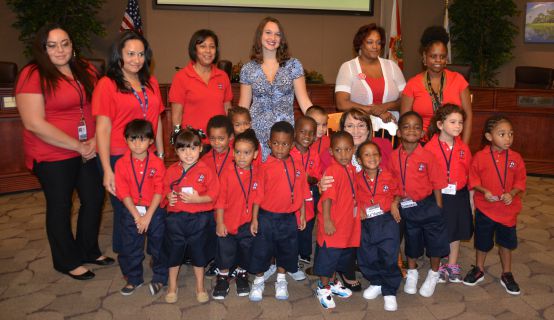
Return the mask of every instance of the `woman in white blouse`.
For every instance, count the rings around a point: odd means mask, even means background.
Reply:
[[[336,103],[338,110],[347,111],[354,108],[364,111],[373,116],[381,118],[383,122],[389,122],[393,120],[393,111],[399,110],[400,102],[400,95],[406,84],[403,74],[397,64],[391,60],[381,58],[385,36],[385,30],[373,23],[360,27],[353,40],[354,49],[359,55],[353,59],[342,64],[337,76],[335,90]],[[399,113],[394,112],[397,118]]]

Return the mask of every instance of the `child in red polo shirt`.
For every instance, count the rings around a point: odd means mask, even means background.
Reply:
[[[285,121],[280,121],[271,126],[269,145],[272,153],[260,167],[260,181],[252,210],[251,232],[254,236],[249,272],[256,274],[249,297],[251,301],[261,301],[263,297],[264,285],[263,273],[269,269],[271,257],[275,257],[277,266],[277,280],[275,284],[276,298],[282,300],[288,299],[288,291],[285,271],[296,272],[298,268],[298,257],[297,230],[305,229],[305,200],[311,199],[306,175],[301,162],[294,160],[289,154],[293,143],[294,129],[291,124]],[[295,214],[300,209],[300,225],[298,225]]]
[[[319,303],[326,309],[336,307],[332,296],[335,295],[342,298],[347,298],[352,295],[352,291],[344,286],[336,277],[336,272],[347,272],[356,250],[360,243],[360,216],[356,199],[356,172],[351,163],[355,148],[352,136],[347,131],[339,131],[332,135],[330,148],[333,158],[330,166],[325,171],[325,175],[334,176],[334,183],[322,193],[318,208],[321,213],[318,218],[317,244],[313,272],[320,277],[316,292]]]
[[[384,310],[389,311],[397,311],[396,293],[401,282],[402,278],[397,261],[400,243],[400,231],[398,225],[400,221],[400,215],[398,207],[400,200],[397,180],[386,167],[381,167],[381,152],[377,144],[367,140],[357,148],[357,158],[363,169],[356,176],[358,206],[359,206],[362,226],[360,247],[358,249],[358,265],[365,278],[370,281],[370,286],[363,292],[363,297],[368,300],[377,298],[380,294],[384,296]]]
[[[470,169],[469,186],[476,191],[474,195],[475,213],[475,230],[474,243],[476,250],[476,264],[464,278],[463,283],[472,286],[484,280],[484,265],[487,254],[493,247],[495,241],[499,248],[499,254],[502,266],[501,284],[509,294],[516,295],[520,294],[520,289],[511,272],[512,251],[517,247],[517,239],[516,228],[517,216],[522,208],[522,204],[520,194],[524,192],[526,187],[526,173],[525,164],[520,154],[510,149],[513,142],[513,128],[511,123],[504,115],[494,115],[485,122],[484,139],[489,144],[475,154]]]
[[[434,154],[441,169],[447,176],[448,187],[442,189],[443,207],[444,216],[447,227],[450,246],[450,253],[447,264],[442,264],[439,269],[440,276],[439,283],[451,282],[458,283],[462,282],[461,268],[457,262],[459,253],[460,240],[469,240],[473,232],[473,220],[470,202],[470,196],[467,185],[471,160],[471,152],[468,146],[463,141],[460,136],[465,118],[465,112],[458,106],[451,104],[446,104],[435,112],[428,129],[429,141],[424,148]]]
[[[160,252],[164,235],[166,210],[159,208],[162,197],[165,168],[163,161],[147,150],[154,141],[154,131],[150,122],[142,119],[131,120],[125,127],[124,134],[129,149],[116,164],[115,182],[116,186],[116,195],[124,205],[122,220],[122,249],[119,253],[118,259],[122,273],[127,279],[127,284],[119,291],[122,295],[127,296],[133,294],[135,290],[143,284],[143,275],[142,262],[144,258],[144,238],[147,234],[148,252],[152,257],[153,278],[149,285],[150,294],[156,295],[167,282],[168,273],[166,267],[161,261]]]
[[[320,158],[316,148],[311,148],[317,129],[317,125],[313,118],[302,116],[295,120],[295,132],[294,145],[289,154],[297,161],[301,162],[306,173],[312,196],[312,201],[306,202],[306,228],[298,233],[298,239],[299,261],[306,264],[311,262],[312,247],[313,243],[312,238],[313,230],[315,222],[315,214],[313,196],[314,191],[318,191],[317,183],[321,177]],[[296,281],[305,280],[305,274],[300,266],[298,272],[290,274]],[[299,224],[299,212],[297,212],[297,221]]]
[[[213,252],[206,251],[210,230],[210,225],[214,219],[213,209],[219,190],[219,181],[215,172],[202,161],[198,161],[202,149],[200,132],[193,129],[185,129],[176,134],[174,146],[176,153],[180,160],[169,167],[164,178],[164,194],[167,199],[165,204],[168,212],[166,220],[166,231],[164,240],[163,251],[165,259],[169,268],[169,280],[167,294],[165,298],[167,303],[175,303],[177,299],[177,278],[185,253],[190,253],[196,281],[196,295],[198,302],[207,302],[209,297],[204,287],[204,268],[213,257]]]
[[[225,167],[231,167],[233,164],[233,151],[230,143],[233,138],[233,126],[229,119],[223,115],[217,115],[209,119],[207,126],[207,134],[212,149],[202,156],[201,161],[206,164],[220,177]],[[209,236],[209,246],[205,249],[212,253],[210,255],[215,257],[216,243],[217,242],[215,217],[214,219],[210,224],[211,230]],[[205,275],[209,278],[215,277],[218,271],[213,260],[207,268]]]
[[[316,149],[318,154],[320,155],[328,152],[330,144],[330,140],[327,134],[328,128],[328,115],[327,111],[320,106],[316,105],[312,105],[306,112],[306,116],[314,119],[317,125],[316,139],[310,148]]]
[[[440,258],[449,254],[449,246],[448,235],[442,211],[442,199],[441,190],[447,186],[446,175],[440,170],[440,166],[432,153],[422,148],[419,143],[424,134],[422,117],[417,113],[412,111],[404,114],[400,117],[398,135],[401,140],[401,146],[394,151],[391,157],[390,166],[401,188],[400,193],[401,198],[400,207],[401,218],[405,221],[405,253],[408,258],[408,268],[404,290],[408,295],[417,293],[418,271],[416,267],[416,259],[425,254],[430,257],[431,267],[424,282],[419,291],[420,295],[427,297],[432,296],[440,275],[438,271],[440,264]]]
[[[251,128],[251,124],[252,120],[248,109],[238,106],[234,106],[228,110],[228,117],[231,122],[233,126],[234,134],[235,136],[242,133],[247,130]],[[257,166],[262,163],[262,159],[261,155],[254,158],[253,163]],[[258,147],[258,150],[261,150],[261,143]]]
[[[230,281],[229,270],[238,265],[235,270],[237,296],[245,296],[249,294],[250,288],[246,271],[248,269],[251,255],[250,251],[253,237],[250,231],[250,222],[252,218],[252,202],[259,184],[258,172],[259,168],[253,165],[253,159],[257,156],[259,143],[253,130],[249,129],[235,137],[234,144],[235,161],[233,165],[225,167],[220,177],[220,193],[215,206],[216,210],[217,234],[217,246],[215,264],[219,271],[212,295],[214,299],[224,299],[228,294]]]

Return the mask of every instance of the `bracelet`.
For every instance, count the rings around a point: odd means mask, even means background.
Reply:
[[[161,159],[163,160],[165,156],[165,153],[161,152],[156,154],[158,155],[157,156]]]
[[[181,130],[181,125],[177,124],[178,125],[174,125],[173,130],[173,132],[177,133],[178,132]]]

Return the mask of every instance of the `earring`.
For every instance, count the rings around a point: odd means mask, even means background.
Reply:
[[[362,52],[360,48],[358,51],[358,56],[361,56],[361,52]]]

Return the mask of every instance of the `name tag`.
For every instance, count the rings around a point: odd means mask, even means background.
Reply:
[[[84,122],[80,122],[82,123],[78,126],[78,137],[79,141],[86,141],[87,139],[87,130],[86,125]]]
[[[146,211],[147,210],[145,206],[136,206],[136,208],[138,212],[141,217],[146,215]]]
[[[500,201],[500,197],[498,196],[495,196],[491,197],[492,201]]]
[[[193,194],[193,187],[182,187],[181,192],[187,194]]]
[[[407,198],[405,198],[401,200],[400,204],[402,209],[410,208],[413,207],[417,206],[417,203],[412,200],[413,199]]]
[[[383,210],[381,209],[379,204],[377,204],[366,208],[366,215],[367,219],[370,219],[375,217],[384,214]]]
[[[456,195],[457,184],[448,184],[448,186],[442,189],[441,192],[442,194],[455,195]]]

